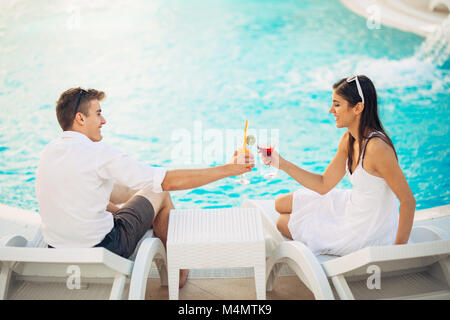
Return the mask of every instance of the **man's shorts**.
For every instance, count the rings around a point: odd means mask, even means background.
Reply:
[[[128,201],[113,215],[114,219],[114,227],[96,247],[103,247],[125,258],[131,257],[139,241],[152,226],[153,220],[155,213],[153,206],[147,198],[139,195],[135,195]]]
[[[147,198],[139,195],[135,195],[118,210],[116,214],[113,214],[114,222],[114,226],[112,229],[99,244],[95,245],[95,247],[103,247],[125,258],[131,257],[139,241],[152,226],[153,220],[155,213],[153,206]],[[48,248],[52,248],[49,244]]]

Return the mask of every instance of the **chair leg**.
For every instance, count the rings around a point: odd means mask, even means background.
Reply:
[[[110,295],[110,300],[121,300],[123,295],[124,287],[126,280],[126,275],[122,274],[116,274],[113,284],[112,289]]]
[[[265,264],[261,264],[263,265],[257,265],[254,267],[254,271],[255,283],[257,300],[266,300],[266,275]]]
[[[272,291],[274,286],[274,283],[276,278],[274,270],[271,270],[268,276],[267,275],[266,287],[266,291]]]
[[[281,270],[282,264],[280,263],[275,263],[272,268],[271,270],[267,269],[267,264],[266,267],[266,275],[270,270],[270,273],[265,277],[267,277],[266,284],[266,291],[272,291],[273,289],[275,280],[277,279],[280,273],[280,268]]]
[[[165,261],[159,259],[155,261],[158,271],[160,278],[161,286],[168,286],[168,278],[167,267]]]
[[[447,258],[440,261],[439,260],[439,265],[443,273],[449,287],[450,287],[450,257],[447,257]]]
[[[267,259],[266,264],[266,282],[267,286],[266,289],[267,291],[271,291],[273,290],[274,282],[278,275],[278,271],[279,269],[276,259],[278,257],[272,256],[271,256]]]
[[[0,281],[0,300],[4,300],[7,298],[9,286],[11,278],[12,270],[7,262],[3,262],[2,264],[1,262]]]
[[[169,299],[172,300],[178,300],[179,298],[179,275],[180,269],[178,268],[170,268],[168,271],[168,279]]]
[[[355,300],[355,299],[343,275],[339,275],[331,277],[333,284],[341,300]]]

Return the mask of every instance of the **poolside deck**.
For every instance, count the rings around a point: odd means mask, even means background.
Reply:
[[[221,269],[212,271],[192,270],[190,277],[186,283],[184,288],[180,290],[180,300],[252,300],[256,299],[255,285],[251,273],[248,269],[237,269],[233,270]],[[58,283],[24,282],[18,278],[12,285],[8,299],[17,300],[29,300],[42,299],[46,300],[63,299],[107,299],[111,288],[111,284],[89,284],[79,290],[68,290],[64,281]],[[0,204],[0,237],[9,233],[19,233],[28,238],[32,238],[35,231],[35,227],[39,222],[39,217],[36,213]],[[285,269],[275,282],[273,291],[267,292],[267,300],[313,300],[314,296],[311,292],[289,269]],[[450,205],[415,211],[415,225],[429,225],[438,227],[448,233],[450,240]],[[161,286],[156,270],[153,269],[147,284],[146,299],[155,300],[168,300],[168,287]],[[124,294],[128,293],[127,287]]]
[[[189,279],[179,293],[179,300],[256,300],[255,286],[253,278],[229,278],[227,279]],[[67,290],[65,283],[48,283],[30,282],[24,283],[20,281],[15,281],[9,293],[8,299],[13,300],[79,300],[77,299],[85,300],[108,299],[109,293],[111,289],[111,285],[99,284],[89,284],[87,288],[92,290],[84,290],[83,285],[80,290]],[[277,280],[273,291],[267,293],[267,300],[314,300],[314,296],[296,276],[282,276]],[[153,300],[169,300],[168,286],[161,286],[159,279],[153,278],[149,278],[147,285],[146,299]],[[129,293],[125,288],[124,297]]]

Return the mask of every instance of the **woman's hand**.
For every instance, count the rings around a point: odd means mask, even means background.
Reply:
[[[258,153],[262,154],[261,155],[261,158],[263,162],[265,165],[269,165],[275,168],[280,169],[280,158],[282,161],[282,159],[278,153],[274,150],[271,151],[270,156],[268,154],[265,149],[258,147]]]

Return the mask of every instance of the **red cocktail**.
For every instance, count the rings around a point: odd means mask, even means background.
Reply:
[[[265,156],[270,157],[272,153],[273,147],[274,146],[258,146],[258,147],[262,152]]]

